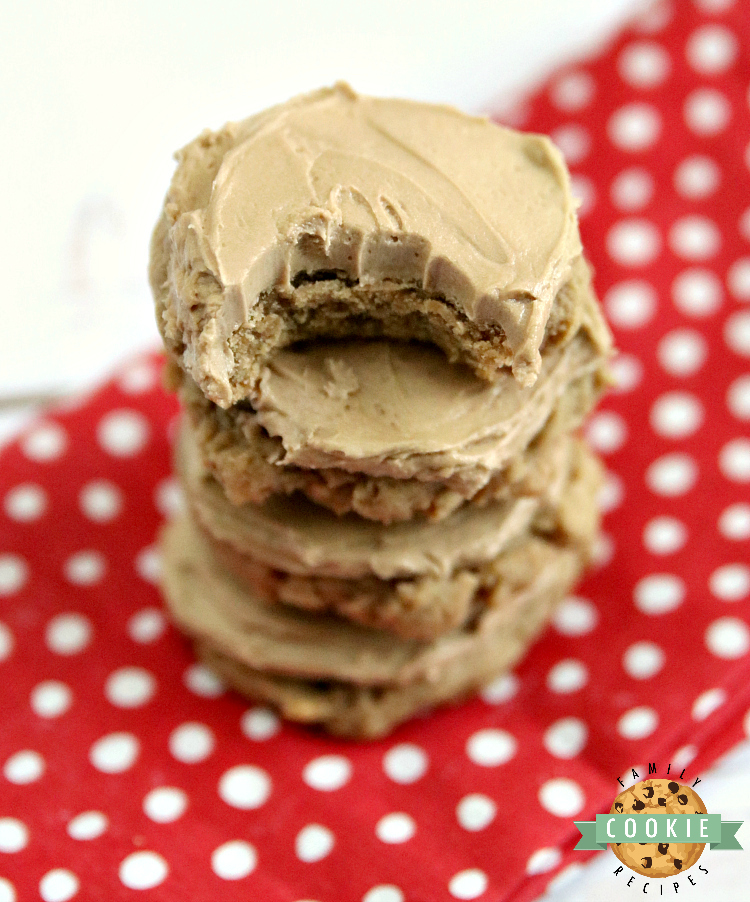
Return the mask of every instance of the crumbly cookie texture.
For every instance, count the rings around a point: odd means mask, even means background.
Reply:
[[[485,606],[502,604],[517,588],[519,579],[528,579],[527,568],[534,565],[534,552],[546,543],[574,546],[588,558],[598,524],[598,513],[594,498],[600,470],[594,458],[577,445],[567,454],[565,483],[539,501],[528,522],[519,532],[507,534],[507,542],[492,560],[472,566],[461,566],[445,574],[421,574],[403,578],[381,579],[372,574],[358,578],[304,575],[269,566],[252,556],[237,550],[232,541],[215,539],[205,527],[201,530],[217,561],[238,579],[257,598],[268,603],[280,603],[315,612],[333,612],[344,618],[409,638],[429,640],[464,625],[478,615]]]
[[[577,578],[586,557],[578,547],[539,540],[516,565],[515,576],[495,605],[486,605],[471,622],[430,642],[400,637],[325,614],[311,614],[283,605],[270,605],[257,599],[216,561],[210,549],[186,516],[169,524],[163,537],[165,595],[176,623],[195,640],[198,653],[238,691],[274,706],[287,718],[307,723],[318,723],[331,732],[359,738],[382,736],[411,715],[439,704],[462,698],[515,663],[546,623],[554,607]]]
[[[490,381],[508,366],[522,385],[533,384],[541,368],[541,344],[560,324],[550,317],[554,301],[582,253],[569,177],[560,154],[544,136],[522,134],[445,106],[361,97],[343,84],[298,98],[215,132],[205,132],[177,154],[178,165],[152,240],[150,274],[160,328],[168,349],[211,401],[224,408],[255,395],[264,364],[280,349],[299,341],[324,336],[390,337],[431,342]]]
[[[632,813],[644,815],[659,813],[678,814],[706,813],[706,806],[693,789],[668,779],[650,779],[639,783],[619,794],[614,802],[610,813]],[[705,847],[705,843],[621,843],[611,845],[612,851],[621,862],[642,875],[655,878],[667,878],[685,871],[697,862]]]

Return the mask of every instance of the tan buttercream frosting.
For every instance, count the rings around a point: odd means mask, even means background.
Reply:
[[[553,301],[582,251],[567,169],[558,150],[543,135],[523,134],[446,106],[364,97],[340,84],[293,100],[226,128],[207,143],[220,147],[210,166],[184,156],[180,187],[168,203],[152,276],[158,294],[166,291],[177,322],[185,323],[183,364],[210,398],[225,407],[247,396],[248,388],[232,381],[237,362],[230,344],[231,335],[257,318],[259,299],[271,289],[290,293],[299,277],[328,272],[366,287],[395,282],[415,286],[432,297],[443,298],[480,329],[501,330],[510,349],[514,375],[524,384],[532,384],[541,367],[540,350]],[[193,323],[197,297],[201,299],[200,322]],[[166,252],[169,266],[159,259]]]

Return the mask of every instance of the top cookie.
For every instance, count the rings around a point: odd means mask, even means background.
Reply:
[[[277,349],[312,337],[379,336],[428,341],[490,381],[507,365],[522,384],[532,385],[541,367],[540,354],[553,302],[581,251],[574,201],[563,159],[548,139],[508,129],[444,106],[362,97],[343,84],[294,99],[215,133],[205,132],[177,154],[178,165],[152,240],[150,274],[159,325],[168,348],[211,401],[225,408],[253,397],[264,365]]]

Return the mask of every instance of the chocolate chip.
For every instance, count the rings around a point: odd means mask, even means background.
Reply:
[[[658,846],[658,851],[661,855],[665,855],[666,854],[669,847],[669,843],[660,843]]]
[[[686,794],[682,794],[678,795],[678,802],[682,805],[686,805],[688,801],[688,798]]]
[[[673,863],[675,868],[679,870],[682,868],[682,864],[683,864],[682,860],[678,859],[674,859]]]
[[[668,783],[668,788],[671,793],[676,793],[679,789],[679,784],[673,781]]]
[[[620,802],[615,802],[614,809],[615,807],[616,812],[621,813],[623,813],[623,804]]]
[[[658,800],[658,805],[662,807],[666,807],[666,799],[662,797],[661,796]]]
[[[644,809],[645,805],[643,801],[636,799],[633,804],[633,811],[640,811]]]
[[[653,786],[649,786],[644,788],[644,794],[647,799],[648,799],[652,798],[654,794],[654,790]]]
[[[645,857],[641,859],[641,863],[644,868],[650,868],[652,865],[652,861],[651,857]]]

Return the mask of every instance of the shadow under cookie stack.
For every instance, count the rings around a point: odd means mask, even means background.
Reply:
[[[598,525],[599,464],[575,432],[605,387],[610,343],[582,253],[569,178],[560,155],[546,138],[516,132],[442,106],[361,97],[338,84],[199,137],[183,149],[152,243],[151,276],[160,327],[169,356],[168,375],[185,408],[175,461],[188,502],[186,513],[168,525],[162,537],[164,591],[175,622],[194,640],[197,654],[238,691],[273,706],[291,720],[320,724],[333,733],[357,737],[381,736],[413,714],[471,693],[519,661],[589,560]]]

